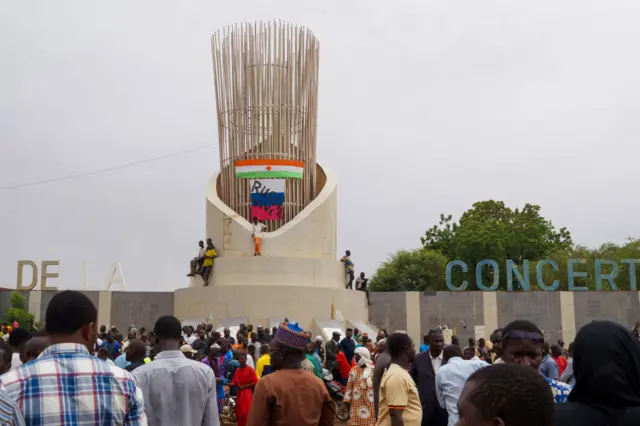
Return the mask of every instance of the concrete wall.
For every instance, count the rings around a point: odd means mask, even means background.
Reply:
[[[165,292],[131,292],[115,291],[111,293],[111,325],[115,325],[120,330],[126,330],[129,324],[133,324],[139,327],[144,327],[148,330],[152,330],[155,323],[158,318],[165,315],[173,315],[174,311],[174,297],[173,293]]]
[[[215,286],[209,287],[179,289],[174,294],[174,314],[181,320],[202,319],[217,325],[224,319],[238,317],[246,318],[252,324],[268,324],[274,318],[281,320],[286,317],[299,322],[302,327],[311,327],[314,319],[328,319],[331,315],[331,305],[335,302],[335,311],[341,313],[345,320],[367,320],[367,308],[365,296],[363,292],[335,288],[274,286]]]
[[[415,342],[420,342],[429,329],[442,324],[454,329],[462,343],[474,335],[477,325],[481,331],[484,325],[484,337],[488,338],[495,328],[502,327],[516,319],[525,319],[535,323],[554,341],[562,339],[566,342],[572,341],[578,329],[585,324],[593,320],[611,320],[631,328],[635,321],[640,321],[640,292],[443,292],[431,293],[409,292],[371,293],[372,306],[369,311],[369,320],[375,326],[386,329],[390,332],[401,330],[408,332]],[[415,303],[416,298],[419,298],[419,303]]]
[[[457,294],[449,292],[429,293],[425,292],[420,294],[420,315],[421,335],[426,335],[430,329],[443,325],[456,330],[456,334],[460,339],[461,342],[466,342],[469,337],[473,337],[475,332],[475,327],[484,325],[484,312],[482,294],[478,292],[468,292]]]
[[[462,342],[474,335],[477,326],[484,327],[484,336],[488,337],[494,329],[516,319],[528,319],[543,329],[554,341],[561,338],[566,342],[572,341],[579,327],[593,320],[612,320],[631,328],[635,321],[640,321],[640,292],[440,292],[436,293],[404,292],[371,293],[372,306],[367,310],[364,293],[334,288],[310,287],[280,286],[209,287],[180,289],[173,293],[165,292],[83,291],[98,309],[98,323],[114,325],[123,331],[130,324],[151,329],[161,315],[175,315],[182,320],[196,319],[217,324],[228,318],[244,318],[252,324],[269,324],[277,322],[286,317],[299,321],[303,327],[313,327],[313,321],[330,319],[332,302],[347,321],[361,321],[368,318],[371,325],[391,331],[404,330],[418,343],[430,328],[442,325],[453,328]],[[44,322],[47,305],[57,291],[32,291],[23,293],[28,310],[36,315],[36,320]],[[0,314],[9,308],[9,301],[12,290],[0,291]]]
[[[498,308],[498,322],[501,327],[517,319],[529,320],[534,323],[549,335],[558,335],[563,330],[561,318],[560,297],[561,292],[497,292]]]
[[[594,320],[610,320],[633,327],[634,321],[640,321],[640,300],[638,292],[626,291],[618,292],[574,292],[575,320],[577,329]]]
[[[124,292],[92,291],[80,291],[92,301],[98,311],[98,325],[115,325],[120,330],[125,330],[129,324],[134,324],[139,327],[145,327],[151,330],[155,322],[161,315],[173,315],[174,311],[173,304],[174,295],[170,292]],[[22,292],[28,303],[29,311],[35,315],[36,319],[44,325],[47,307],[49,303],[58,291],[32,291]],[[1,291],[0,296],[0,312],[4,312],[9,306],[9,298],[12,291]]]
[[[370,298],[372,305],[369,309],[369,322],[377,326],[378,328],[387,330],[389,332],[397,330],[407,330],[406,299],[406,293],[402,292],[388,292],[386,293],[370,293]]]

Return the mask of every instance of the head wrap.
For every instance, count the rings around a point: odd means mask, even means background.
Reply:
[[[275,335],[275,339],[282,345],[301,350],[305,350],[311,336],[301,328],[299,327],[298,323],[282,322],[278,328]]]
[[[605,321],[595,321],[582,327],[577,334],[574,343],[574,352],[573,365],[576,383],[569,395],[569,401],[580,403],[599,409],[607,413],[613,424],[623,418],[626,407],[640,406],[640,346],[634,335],[627,329],[616,323]]]
[[[360,346],[355,349],[355,354],[360,356],[360,358],[357,363],[358,366],[364,368],[364,371],[362,375],[362,379],[366,382],[363,382],[363,388],[372,388],[373,385],[371,376],[373,371],[373,364],[371,360],[371,356],[369,351],[366,347]]]

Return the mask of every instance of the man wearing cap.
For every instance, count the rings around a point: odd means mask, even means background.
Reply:
[[[187,344],[180,346],[180,351],[183,353],[186,358],[191,359],[195,359],[195,354],[197,354],[197,351],[193,349],[191,345]]]
[[[323,337],[319,335],[315,337],[315,344],[316,348],[315,351],[316,353],[319,357],[321,361],[321,365],[323,365],[325,352],[323,347],[322,346],[323,341]]]
[[[262,343],[262,337],[260,337],[264,335],[264,330],[263,326],[259,325],[256,333],[253,333],[253,337],[252,342],[255,348],[255,349],[254,353],[251,353],[251,355],[255,361],[256,360],[260,357],[260,350]]]
[[[305,356],[305,352],[309,339],[309,334],[300,328],[297,323],[281,323],[271,344],[270,354],[272,367],[278,372],[262,378],[256,385],[248,421],[248,426],[262,426],[268,424],[276,424],[282,426],[334,426],[334,406],[323,382],[313,375],[301,370],[301,364]]]
[[[331,372],[336,368],[336,362],[338,350],[341,334],[339,331],[334,331],[332,334],[332,339],[325,345],[326,359],[325,365],[327,369]]]

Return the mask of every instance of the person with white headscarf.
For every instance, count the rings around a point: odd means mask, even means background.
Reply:
[[[360,426],[375,426],[376,422],[376,413],[374,401],[373,376],[374,367],[369,350],[362,346],[355,349],[354,358],[356,365],[350,372],[345,394],[344,401],[350,406],[350,416],[349,425]]]

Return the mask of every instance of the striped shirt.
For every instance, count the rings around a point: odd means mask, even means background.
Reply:
[[[37,359],[7,373],[0,377],[9,396],[17,402],[18,409],[22,412],[27,426],[46,426],[65,425],[83,426],[94,425],[125,425],[132,426],[147,425],[147,421],[142,393],[130,373],[90,355],[85,346],[71,343],[50,345]]]
[[[7,426],[25,426],[24,420],[15,403],[9,396],[4,388],[0,388],[0,425]]]

